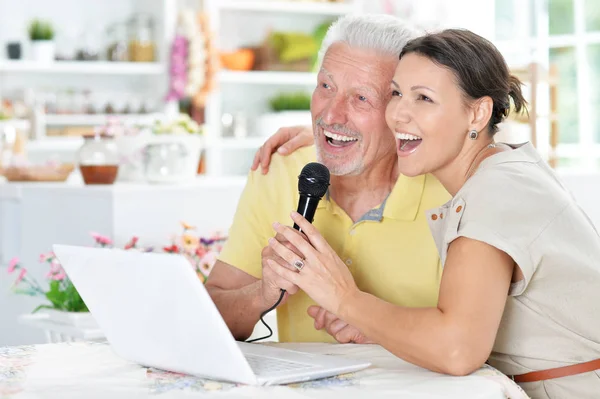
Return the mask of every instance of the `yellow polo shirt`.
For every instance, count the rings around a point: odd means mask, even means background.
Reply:
[[[437,250],[426,220],[425,210],[441,206],[451,198],[440,183],[431,175],[412,177],[401,176],[388,197],[380,206],[368,212],[356,224],[332,199],[324,198],[320,201],[313,223],[351,271],[359,288],[389,302],[402,306],[419,307],[436,306],[442,270]],[[307,147],[285,157],[274,154],[268,175],[264,175],[259,171],[251,172],[240,199],[228,239],[218,259],[248,273],[257,278],[262,277],[261,252],[275,234],[271,224],[276,221],[289,225],[293,224],[289,215],[292,210],[296,210],[299,197],[297,186],[299,172],[306,164],[315,160],[314,147]],[[333,342],[333,338],[323,331],[314,330],[313,320],[307,313],[308,306],[316,304],[301,290],[288,299],[287,303],[277,309],[279,340],[283,342]]]

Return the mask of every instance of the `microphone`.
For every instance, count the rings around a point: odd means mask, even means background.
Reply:
[[[312,224],[314,217],[319,201],[327,191],[330,180],[330,171],[323,165],[316,162],[311,162],[304,166],[298,178],[298,189],[300,196],[298,204],[297,212],[307,219]],[[295,222],[293,228],[301,232],[300,227]]]
[[[311,224],[319,202],[328,189],[330,178],[329,170],[323,165],[319,163],[313,162],[304,166],[298,178],[298,188],[300,196],[298,204],[297,212],[307,219]],[[269,333],[262,337],[245,341],[248,342],[256,342],[271,337],[273,332],[269,325],[264,321],[263,317],[268,313],[276,308],[282,301],[286,292],[284,289],[281,289],[279,298],[275,304],[261,314],[260,319],[264,326],[268,329]],[[298,225],[294,224],[294,229],[301,231]]]

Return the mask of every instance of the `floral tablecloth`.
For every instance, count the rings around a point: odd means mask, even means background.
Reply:
[[[143,367],[119,358],[107,343],[64,343],[43,345],[0,348],[0,398],[120,398],[157,397],[161,398],[214,397],[223,398],[246,397],[299,398],[324,398],[331,399],[332,395],[343,395],[344,399],[355,398],[395,397],[424,399],[428,398],[493,399],[527,399],[525,393],[509,379],[491,367],[485,367],[468,377],[454,377],[437,374],[409,364],[397,358],[377,345],[273,344],[292,349],[368,360],[374,365],[363,371],[320,380],[282,386],[264,387],[245,386],[220,382]]]

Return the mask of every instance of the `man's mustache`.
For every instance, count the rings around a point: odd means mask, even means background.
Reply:
[[[323,122],[322,118],[318,117],[316,120],[316,125],[321,128],[332,132],[337,133],[343,134],[357,139],[362,137],[361,134],[349,128],[342,124],[334,124],[330,125]]]

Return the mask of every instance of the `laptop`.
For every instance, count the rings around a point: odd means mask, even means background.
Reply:
[[[371,363],[334,356],[312,354],[264,345],[236,342],[202,283],[186,259],[182,255],[163,253],[147,253],[131,250],[54,245],[53,250],[64,269],[85,302],[116,354],[125,359],[145,366],[217,380],[252,385],[272,385],[312,380],[365,369]]]

